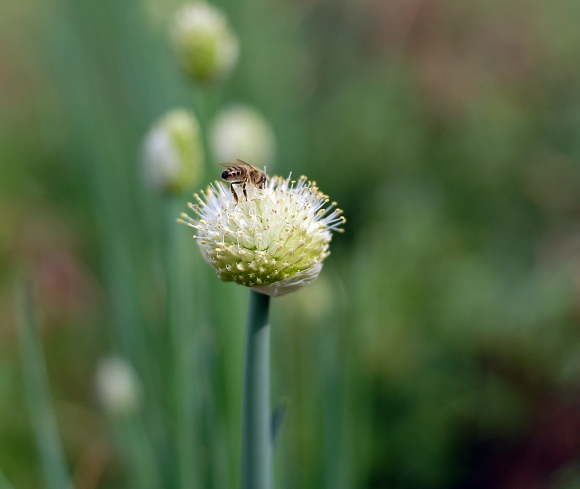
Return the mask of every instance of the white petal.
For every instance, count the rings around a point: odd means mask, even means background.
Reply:
[[[280,296],[286,294],[312,282],[317,278],[322,268],[322,263],[317,263],[308,269],[298,272],[292,276],[280,281],[265,285],[252,287],[252,289],[264,294],[271,296]]]

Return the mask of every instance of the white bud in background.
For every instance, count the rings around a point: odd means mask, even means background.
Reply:
[[[162,193],[179,193],[192,187],[198,182],[202,174],[204,155],[201,131],[198,122],[192,114],[182,109],[177,109],[168,113],[150,129],[145,138],[143,146],[143,160],[145,181],[153,189]]]
[[[243,104],[238,104],[222,110],[218,113],[211,126],[209,138],[214,158],[224,162],[235,162],[237,158],[243,160],[261,169],[265,166],[270,168],[275,156],[275,139],[273,131],[269,123],[261,114],[251,107]]]
[[[141,404],[142,396],[142,388],[136,372],[130,363],[124,358],[115,356],[103,359],[97,364],[95,381],[97,395],[99,402],[105,411],[110,415],[114,417],[120,417],[132,414],[137,412]]]
[[[224,78],[232,71],[238,59],[239,53],[239,42],[222,11],[211,5],[204,2],[196,2],[184,6],[177,12],[172,32],[173,44],[183,69],[189,76],[200,83],[209,84]]]

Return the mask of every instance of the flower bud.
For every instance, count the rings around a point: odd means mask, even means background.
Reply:
[[[341,210],[336,208],[334,203],[326,207],[328,199],[315,184],[302,177],[296,181],[274,176],[262,190],[248,183],[246,190],[248,198],[240,197],[237,202],[229,189],[219,181],[202,193],[202,198],[196,195],[198,205],[190,204],[190,208],[198,215],[194,219],[182,213],[182,221],[197,230],[197,239],[203,256],[216,270],[220,279],[235,282],[271,296],[279,296],[293,291],[315,280],[322,267],[322,262],[329,254],[329,246],[333,231],[343,231],[340,227],[345,221]]]
[[[197,121],[193,115],[182,109],[177,109],[170,112],[154,125],[147,134],[143,146],[143,159],[145,180],[150,187],[162,193],[177,193],[192,187],[200,179],[203,168],[204,153],[201,132]]]
[[[136,412],[141,404],[142,392],[142,388],[137,375],[131,364],[122,357],[110,357],[101,360],[97,365],[96,374],[96,389],[99,402],[108,414],[115,417],[119,417],[132,414]]]
[[[227,162],[239,159],[250,162],[258,168],[269,167],[273,161],[275,153],[275,140],[272,128],[261,114],[249,106],[238,104],[221,111],[215,118],[210,131],[210,142],[214,157],[220,161]]]
[[[219,9],[204,2],[196,2],[185,6],[177,13],[172,33],[173,43],[183,69],[192,79],[205,84],[210,84],[223,78],[231,72],[237,62],[239,51],[239,45],[237,37],[231,29],[225,16]]]

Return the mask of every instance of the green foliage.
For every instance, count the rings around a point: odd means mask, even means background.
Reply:
[[[41,355],[26,346],[20,355],[13,287],[22,277],[36,285],[39,328],[52,398],[43,390],[42,409],[54,408],[67,466],[77,488],[233,488],[240,480],[242,354],[248,290],[221,282],[202,260],[190,230],[175,223],[190,196],[168,198],[153,194],[144,183],[138,154],[149,126],[166,112],[180,106],[196,113],[206,139],[210,120],[224,107],[240,102],[254,105],[272,125],[277,143],[275,173],[313,178],[346,213],[345,235],[335,236],[321,276],[304,290],[272,300],[272,405],[283,416],[275,446],[275,488],[286,489],[536,487],[572,488],[578,486],[580,347],[578,305],[578,216],[580,208],[580,102],[578,1],[491,2],[269,1],[218,2],[240,40],[240,59],[232,75],[213,88],[191,86],[172,52],[168,27],[179,1],[139,0],[90,2],[25,0],[0,6],[0,281],[0,487],[47,488],[26,390],[28,372],[20,366]],[[113,353],[124,357],[136,370],[143,388],[139,411],[115,418],[101,406],[92,381],[98,360]],[[205,186],[222,172],[206,146]]]

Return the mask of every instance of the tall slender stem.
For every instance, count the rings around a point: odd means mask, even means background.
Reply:
[[[6,477],[4,473],[0,470],[0,487],[4,489],[14,489],[13,485],[12,485]]]
[[[244,381],[243,392],[242,489],[272,489],[272,452],[270,398],[270,353],[269,296],[251,290],[245,351]]]
[[[21,352],[24,380],[33,427],[40,458],[45,478],[45,484],[48,489],[72,489],[72,485],[54,411],[52,405],[42,344],[36,316],[35,305],[31,288],[22,287],[18,292],[17,298],[20,308],[20,318],[19,325]]]
[[[171,373],[173,381],[171,386],[175,409],[174,420],[177,453],[178,489],[195,489],[201,487],[201,478],[198,449],[201,408],[199,400],[199,373],[196,368],[197,355],[195,349],[195,342],[199,335],[199,326],[204,314],[200,309],[202,304],[195,284],[203,280],[197,269],[197,256],[191,252],[191,236],[182,229],[175,221],[175,216],[179,216],[184,204],[178,196],[171,196],[167,206],[169,214],[166,219],[169,226],[168,258],[167,267],[168,289],[168,330],[170,337],[170,348]]]

